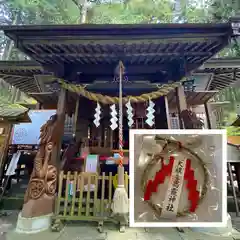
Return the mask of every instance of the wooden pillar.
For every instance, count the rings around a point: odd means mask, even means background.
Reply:
[[[37,110],[41,110],[42,108],[42,104],[38,102],[36,105],[35,109]]]
[[[107,143],[107,147],[110,148],[111,146],[111,129],[108,125],[107,128],[107,137],[106,141]]]
[[[97,140],[97,146],[100,147],[101,147],[101,139],[102,141],[101,136],[102,130],[102,126],[100,123],[100,125],[97,129],[97,137],[98,135]]]
[[[102,121],[102,125],[100,126],[101,128],[101,132],[100,135],[101,133],[100,139],[101,143],[101,147],[105,147],[105,117]]]
[[[155,100],[156,107],[155,118],[155,128],[158,129],[168,129],[167,111],[168,106],[167,108],[166,104],[165,97],[160,97],[159,99]]]
[[[234,163],[231,165],[233,165],[235,170],[237,183],[238,185],[238,191],[240,191],[240,164],[238,163]]]
[[[60,141],[54,146],[51,157],[51,161],[57,168],[59,171],[60,163],[60,155],[62,142],[62,138],[64,133],[64,126],[66,114],[66,106],[67,92],[65,89],[61,89],[61,91],[58,99],[57,110],[57,116],[59,120],[60,118],[61,123],[61,127],[59,130],[59,137]]]
[[[182,111],[187,109],[186,96],[185,98],[184,87],[182,86],[178,86],[180,87],[176,88],[176,100],[178,113],[179,119],[180,129],[184,129],[184,126],[183,121],[180,116],[180,115]]]
[[[165,105],[165,109],[166,113],[167,123],[168,129],[171,129],[170,116],[169,109],[168,100],[167,96],[164,97]]]
[[[76,103],[74,117],[74,124],[73,122],[74,126],[73,125],[74,130],[73,131],[76,137],[77,131],[78,117],[79,113],[78,115],[80,101],[80,97],[78,96]]]
[[[104,124],[104,148],[107,148],[108,146],[108,137],[109,139],[108,134],[108,124],[107,119],[105,119]]]
[[[21,216],[25,218],[32,218],[42,216],[47,216],[54,211],[54,207],[55,199],[57,188],[57,180],[59,175],[58,173],[60,169],[60,153],[63,133],[64,133],[65,108],[66,100],[66,95],[67,93],[65,89],[61,89],[60,95],[59,96],[56,117],[45,123],[40,139],[39,149],[37,155],[37,156],[34,160],[34,169],[31,176],[26,193],[23,207]],[[51,176],[50,180],[47,176]]]
[[[236,211],[236,215],[238,218],[239,214],[239,210],[238,199],[236,194],[236,190],[234,185],[234,181],[232,169],[232,166],[230,162],[228,162],[227,165],[228,172],[230,179],[230,184],[232,189],[234,202],[235,203]]]
[[[113,130],[110,129],[109,132],[110,130],[110,148],[113,149]]]
[[[207,122],[208,129],[211,129],[212,128],[211,123],[211,118],[209,112],[209,107],[207,103],[204,103],[205,113],[206,118]]]

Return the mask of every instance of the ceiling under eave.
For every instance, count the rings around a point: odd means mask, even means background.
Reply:
[[[119,61],[122,60],[126,68],[127,77],[132,81],[137,80],[147,80],[157,83],[180,80],[186,73],[194,70],[226,46],[227,46],[232,35],[232,29],[230,24],[155,24],[135,25],[78,25],[70,26],[66,25],[60,26],[4,26],[3,29],[6,35],[12,39],[20,50],[39,63],[47,70],[53,72],[55,76],[63,78],[68,81],[82,83],[91,83],[97,79],[102,80],[112,80],[116,74],[115,69]]]
[[[205,63],[202,67],[196,70],[196,74],[197,73],[211,74],[211,77],[207,90],[217,90],[219,91],[223,89],[231,86],[235,86],[240,80],[240,58],[220,58],[218,59],[211,59]]]
[[[186,100],[187,105],[190,106],[195,106],[202,105],[210,100],[217,92],[215,91],[206,91],[202,92],[185,92]],[[177,105],[177,100],[176,95],[174,91],[172,91],[167,95],[168,99],[168,104],[170,109],[175,109]]]

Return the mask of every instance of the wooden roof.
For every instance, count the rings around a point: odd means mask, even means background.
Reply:
[[[198,73],[207,73],[212,74],[212,76],[208,85],[208,90],[221,90],[225,88],[233,85],[240,81],[240,58],[220,58],[218,59],[214,58],[216,59],[211,59],[204,63],[203,66],[196,71]]]
[[[212,91],[194,92],[190,92],[186,91],[185,93],[187,105],[190,106],[195,106],[202,105],[210,100],[217,92],[216,91]],[[173,91],[169,93],[167,97],[168,97],[168,104],[170,109],[173,108],[175,109],[177,105],[177,101],[175,92]]]
[[[31,121],[27,113],[28,113],[28,108],[26,108],[22,106],[19,104],[12,104],[7,101],[6,100],[5,98],[1,96],[0,99],[0,122],[5,122],[5,121],[13,123],[18,122],[31,122]]]
[[[43,74],[43,70],[41,66],[37,63],[33,61],[0,61],[0,78],[1,78],[11,85],[14,86],[22,91],[22,92],[26,93],[33,92],[40,92],[43,90],[41,84],[38,80],[34,78],[34,75]]]
[[[126,25],[87,25],[31,26],[3,26],[4,33],[13,40],[18,48],[43,66],[45,70],[53,72],[55,76],[63,78],[68,81],[82,83],[91,83],[97,80],[112,80],[115,75],[115,70],[119,60],[123,61],[126,68],[126,73],[130,81],[139,80],[146,80],[157,83],[161,83],[180,80],[186,73],[196,69],[228,44],[232,33],[232,29],[230,24],[166,24]]]
[[[27,94],[34,97],[40,103],[45,103],[49,101],[57,104],[57,97],[52,94],[49,98],[43,97],[41,99],[41,93],[49,91],[47,87],[49,77],[45,77],[50,75],[51,77],[52,73],[44,71],[44,70],[40,64],[36,62],[27,60],[28,61],[0,61],[0,78],[1,78],[11,85],[19,89],[23,92]],[[40,97],[35,97],[36,94],[40,94]]]
[[[48,85],[53,73],[45,71],[38,63],[31,61],[23,61],[19,62],[11,61],[0,61],[0,77],[2,78],[10,84],[18,88],[31,96],[41,103],[51,103],[51,105],[57,104],[58,93],[52,93],[48,86]],[[230,66],[232,66],[231,70],[234,72],[237,68],[239,60],[237,59],[212,59],[205,63],[204,68],[195,72],[200,73],[211,73],[213,76],[208,85],[208,89],[219,90],[230,85],[238,80],[238,76],[234,81],[225,76],[223,82],[217,81],[214,76],[224,67],[230,69]],[[145,92],[149,92],[157,90],[157,86],[147,81],[130,82],[124,85],[124,93],[138,95]],[[206,89],[205,93],[199,91],[196,93],[187,92],[187,102],[191,105],[200,105],[207,101],[213,96],[215,92]],[[116,83],[107,84],[99,81],[85,87],[87,90],[95,92],[100,92],[104,94],[113,95],[116,90]],[[175,100],[171,100],[171,104],[175,104]],[[214,73],[214,65],[216,70]],[[169,96],[173,96],[171,92]]]

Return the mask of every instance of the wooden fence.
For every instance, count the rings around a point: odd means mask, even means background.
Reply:
[[[101,175],[89,173],[69,172],[66,174],[62,171],[59,177],[58,194],[56,202],[55,213],[54,219],[70,221],[76,220],[89,221],[94,221],[98,222],[102,221],[114,221],[111,217],[111,205],[113,197],[114,191],[117,181],[117,176],[112,176],[111,171],[108,176],[103,173]],[[125,173],[125,187],[128,194],[129,192],[129,178],[127,173]]]

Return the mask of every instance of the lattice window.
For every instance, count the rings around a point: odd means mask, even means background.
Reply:
[[[180,126],[178,114],[174,113],[171,113],[170,116],[170,123],[171,129],[180,129]]]
[[[180,129],[179,121],[178,117],[170,117],[170,121],[171,129]]]
[[[74,132],[74,123],[73,125],[74,121],[74,117],[70,117],[66,115],[65,119],[64,130],[64,135],[72,135]]]

